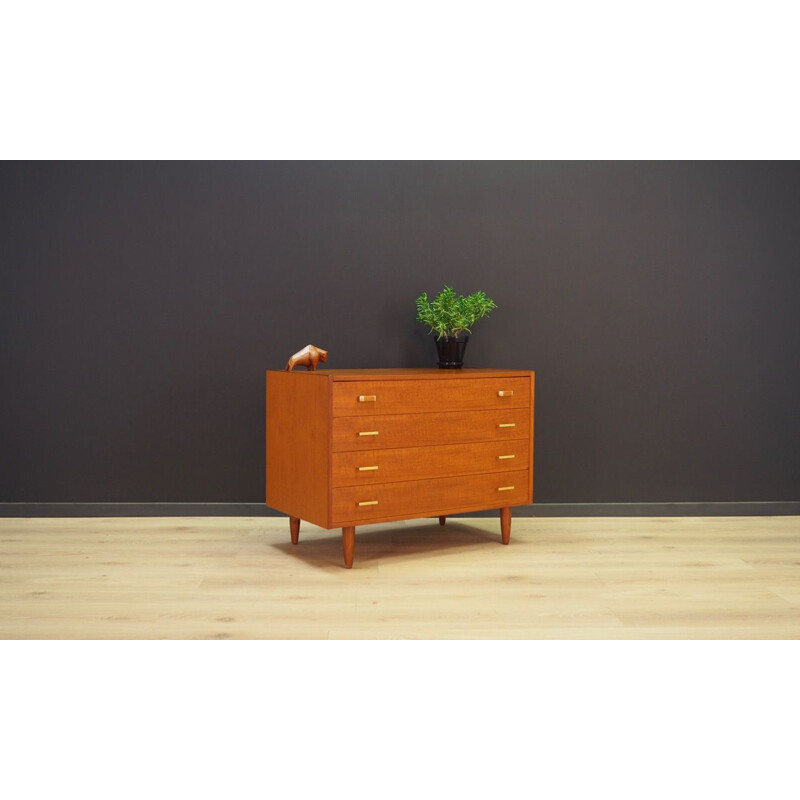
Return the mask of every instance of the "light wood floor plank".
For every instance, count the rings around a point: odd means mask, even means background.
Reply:
[[[511,545],[501,546],[498,519],[453,519],[442,529],[436,520],[419,520],[358,528],[354,569],[343,569],[340,533],[302,524],[299,546],[290,545],[286,518],[152,518],[0,519],[0,638],[9,639],[403,639],[800,639],[800,517],[713,518],[522,518],[514,520]]]

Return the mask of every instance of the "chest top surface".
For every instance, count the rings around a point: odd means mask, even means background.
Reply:
[[[533,372],[529,370],[521,370],[489,368],[467,368],[451,370],[447,370],[436,368],[384,368],[368,369],[319,369],[315,371],[305,370],[296,370],[291,372],[292,375],[311,376],[318,378],[324,377],[335,382],[345,381],[380,380],[407,380],[411,379],[430,380],[449,380],[462,378],[523,377],[530,376]],[[285,372],[275,370],[269,372]]]

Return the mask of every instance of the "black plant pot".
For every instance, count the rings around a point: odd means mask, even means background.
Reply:
[[[438,367],[444,369],[459,369],[463,367],[463,358],[465,349],[470,336],[464,336],[460,338],[449,338],[435,339],[438,356]]]

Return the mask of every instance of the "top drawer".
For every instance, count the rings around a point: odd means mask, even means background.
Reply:
[[[450,378],[439,380],[353,381],[333,382],[333,417],[426,412],[483,410],[528,407],[530,403],[530,378]]]

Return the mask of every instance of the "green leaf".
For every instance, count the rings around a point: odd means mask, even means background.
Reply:
[[[417,320],[430,328],[430,332],[436,332],[439,338],[454,338],[465,332],[471,334],[471,328],[477,320],[486,316],[498,306],[480,290],[468,296],[458,295],[452,287],[446,285],[431,303],[428,298],[427,293],[423,292],[416,300]]]

